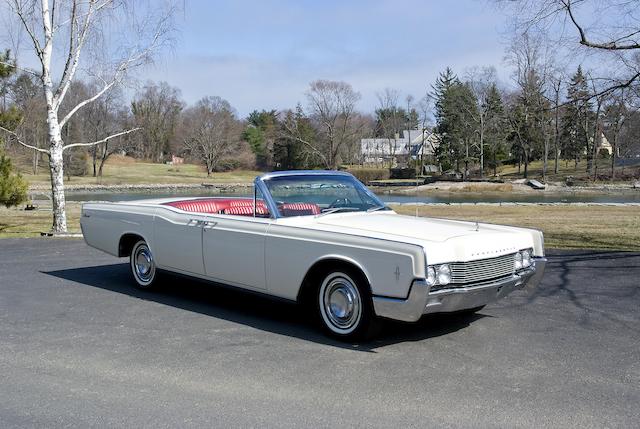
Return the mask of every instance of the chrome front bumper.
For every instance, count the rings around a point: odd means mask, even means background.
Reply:
[[[415,280],[412,285],[407,299],[403,299],[373,296],[373,304],[376,315],[386,318],[410,322],[418,321],[424,314],[458,311],[482,306],[500,299],[517,289],[521,289],[526,286],[535,287],[542,278],[547,260],[541,257],[537,257],[532,267],[507,279],[503,279],[495,282],[442,289],[432,291],[424,279]]]

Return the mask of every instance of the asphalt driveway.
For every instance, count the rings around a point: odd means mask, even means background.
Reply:
[[[334,342],[317,333],[296,306],[173,276],[159,292],[140,292],[132,286],[126,263],[89,248],[80,240],[35,239],[0,241],[0,427],[324,427],[349,426],[372,427],[637,427],[640,423],[640,253],[582,251],[552,252],[543,283],[535,290],[520,291],[472,316],[429,316],[416,325],[388,323],[379,338],[368,344],[351,345]]]

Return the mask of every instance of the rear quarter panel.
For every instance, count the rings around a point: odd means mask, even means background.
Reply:
[[[88,203],[83,204],[80,224],[85,241],[88,245],[115,256],[118,256],[120,238],[127,233],[136,234],[143,237],[153,252],[156,253],[155,244],[153,240],[153,227],[155,208],[151,206],[147,206],[116,203]]]

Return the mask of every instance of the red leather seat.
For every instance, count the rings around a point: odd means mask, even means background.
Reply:
[[[253,216],[253,199],[247,198],[203,198],[201,199],[185,200],[166,203],[165,204],[188,212],[205,213],[214,213]],[[283,216],[291,216],[316,215],[320,213],[320,209],[318,205],[311,203],[286,203],[279,206]],[[264,201],[257,201],[256,208],[256,214],[260,216],[270,215]]]
[[[208,213],[219,213],[223,209],[226,204],[221,204],[217,201],[212,199],[200,199],[196,200],[192,200],[178,201],[167,203],[165,204],[185,211],[191,212]]]
[[[231,206],[224,210],[224,214],[233,215],[249,216],[253,216],[253,205],[249,206],[247,205],[241,205],[237,206]],[[265,216],[269,214],[266,208],[260,205],[256,205],[256,215],[261,216]]]
[[[286,203],[281,205],[280,210],[283,216],[294,216],[311,215],[315,215],[320,214],[320,208],[317,204],[309,203]]]
[[[253,199],[241,198],[206,198],[198,199],[177,201],[166,203],[165,204],[188,212],[205,213],[226,213],[230,208],[241,207],[249,207],[251,210],[251,215],[253,215]],[[257,214],[262,215],[268,214],[268,211],[263,201],[257,201]],[[241,214],[245,211],[240,210],[237,214]]]

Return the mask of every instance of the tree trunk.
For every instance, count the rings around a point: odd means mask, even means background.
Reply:
[[[484,178],[484,149],[483,151],[484,143],[484,130],[482,127],[480,134],[480,179]]]
[[[53,213],[53,217],[52,232],[61,233],[67,232],[66,207],[64,188],[63,153],[61,138],[51,144],[51,152],[49,158],[49,162],[51,181]]]
[[[611,180],[612,182],[615,178],[615,162],[616,158],[617,142],[617,130],[615,135],[614,133],[612,148],[611,163]]]
[[[559,158],[560,150],[559,152],[560,140],[560,131],[559,126],[560,122],[559,115],[559,88],[556,92],[555,103],[556,108],[555,109],[555,119],[554,124],[555,128],[554,143],[555,159],[554,170],[554,174],[558,175],[559,171]]]
[[[63,143],[57,113],[54,109],[49,108],[47,114],[48,135],[49,145],[49,165],[51,181],[53,222],[52,225],[52,232],[59,233],[67,233],[66,208],[64,185]]]

